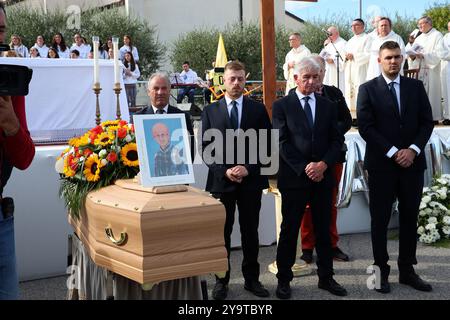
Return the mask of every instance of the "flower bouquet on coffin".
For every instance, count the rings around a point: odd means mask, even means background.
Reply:
[[[139,166],[136,142],[135,137],[134,126],[123,120],[116,120],[114,121],[106,121],[90,130],[80,137],[74,138],[69,141],[69,146],[56,161],[55,168],[60,175],[61,179],[59,194],[63,198],[70,215],[74,218],[78,218],[81,210],[84,206],[86,197],[89,192],[112,184],[118,179],[132,179],[139,171]]]
[[[419,241],[426,244],[431,244],[443,239],[450,239],[450,174],[444,174],[439,177],[433,179],[431,186],[423,189],[423,194],[419,209],[418,225],[417,232],[419,236]]]

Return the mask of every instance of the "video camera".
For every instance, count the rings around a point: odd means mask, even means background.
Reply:
[[[32,76],[33,70],[25,66],[0,64],[0,96],[24,96],[28,95],[29,89],[29,84],[31,80]],[[9,45],[4,44],[0,44],[0,54],[5,51],[9,51],[10,49]]]

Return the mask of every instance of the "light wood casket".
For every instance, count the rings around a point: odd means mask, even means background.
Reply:
[[[192,187],[187,187],[187,191],[157,194],[149,192],[130,180],[123,180],[114,185],[89,193],[86,200],[85,209],[80,215],[80,219],[75,219],[69,216],[69,222],[89,252],[91,258],[98,265],[142,284],[153,283],[211,273],[221,273],[227,271],[228,265],[223,233],[225,220],[225,210],[222,204],[208,194]],[[134,190],[127,188],[134,184]],[[117,240],[116,245],[112,240]]]

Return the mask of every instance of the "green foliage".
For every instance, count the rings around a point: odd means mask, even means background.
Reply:
[[[446,0],[445,2],[441,3],[436,2],[429,8],[423,14],[428,16],[432,19],[433,23],[433,27],[442,32],[447,33],[448,31],[447,27],[448,23],[450,20],[450,6]]]
[[[402,38],[406,46],[407,42],[408,44],[408,39],[411,32],[417,28],[417,24],[416,19],[412,18],[408,18],[402,17],[397,13],[396,12],[395,18],[392,19],[392,28],[396,34],[397,33]]]
[[[199,29],[180,35],[173,44],[170,57],[172,64],[174,70],[181,70],[181,66],[184,61],[189,61],[193,70],[197,72],[200,77],[204,78],[204,71],[211,68],[211,62],[215,60],[219,35],[222,32],[225,47],[228,59],[237,59],[243,62],[246,66],[247,72],[250,72],[250,79],[258,80],[262,79],[261,53],[261,43],[260,28],[257,23],[249,23],[242,26],[238,23],[227,26],[224,30],[212,29]],[[282,67],[285,55],[289,48],[287,41],[288,37],[288,33],[284,27],[276,27],[276,57],[277,79],[283,79],[283,74]]]
[[[99,36],[104,44],[109,36],[119,36],[119,48],[122,44],[122,39],[124,34],[130,35],[134,45],[138,48],[140,60],[139,66],[142,74],[146,76],[158,69],[165,50],[164,46],[158,41],[156,34],[156,28],[137,18],[126,16],[124,12],[118,8],[113,8],[108,10],[94,9],[81,12],[81,26],[80,30],[74,30],[68,29],[67,22],[69,17],[64,11],[53,11],[46,14],[40,9],[31,9],[17,6],[8,9],[8,35],[15,34],[19,34],[22,38],[24,44],[29,48],[35,43],[36,36],[40,34],[44,36],[47,45],[50,46],[53,35],[57,32],[61,32],[65,38],[66,44],[70,47],[73,41],[73,35],[79,31],[90,43],[93,35]]]

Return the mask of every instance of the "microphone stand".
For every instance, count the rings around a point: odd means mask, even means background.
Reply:
[[[331,40],[331,35],[328,35],[328,37],[331,43],[334,48],[336,53],[335,58],[336,56],[336,60],[337,78],[337,88],[340,89],[339,82],[339,59],[341,59],[343,63],[344,61],[344,60],[337,49],[332,39]]]

